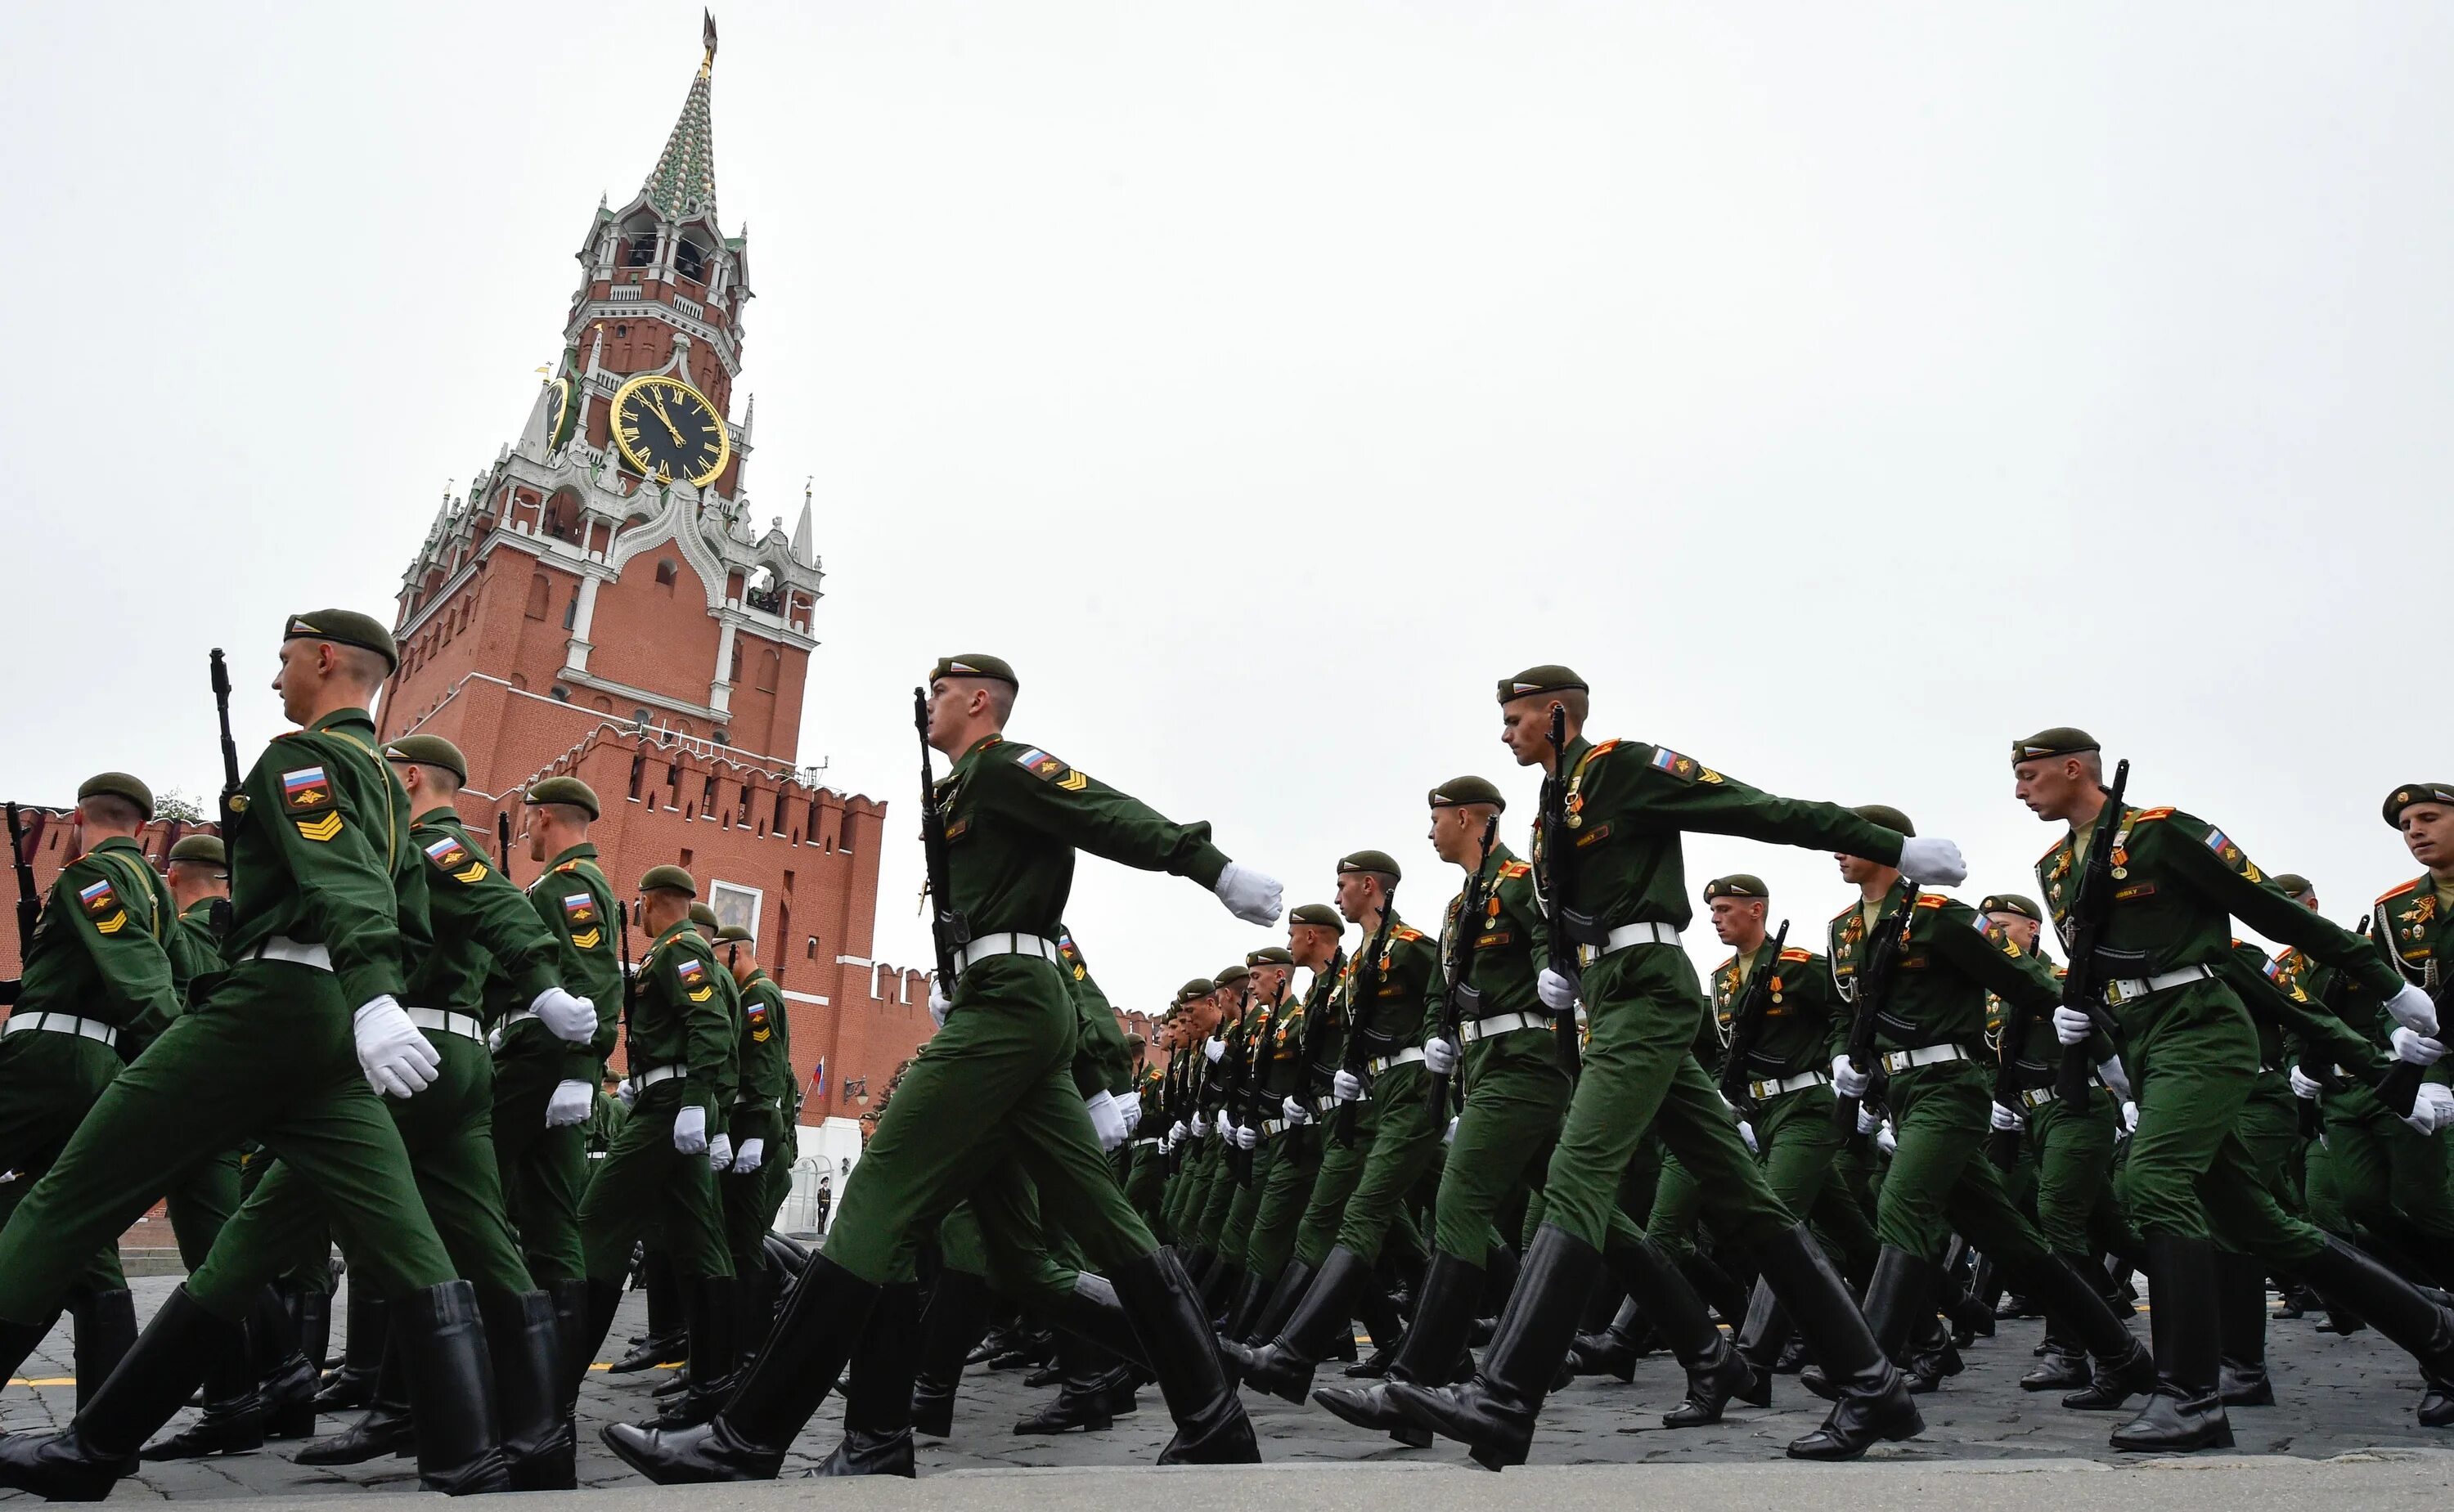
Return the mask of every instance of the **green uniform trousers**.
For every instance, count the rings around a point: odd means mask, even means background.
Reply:
[[[1297,1233],[1309,1204],[1322,1162],[1322,1134],[1316,1124],[1288,1128],[1268,1140],[1274,1151],[1268,1166],[1243,1262],[1248,1271],[1274,1283],[1295,1253]]]
[[[1220,1249],[1223,1231],[1238,1188],[1234,1173],[1233,1151],[1223,1135],[1215,1132],[1207,1143],[1212,1174],[1195,1225],[1195,1247],[1215,1252]]]
[[[1166,1158],[1156,1136],[1134,1139],[1126,1148],[1131,1157],[1124,1184],[1128,1201],[1149,1227],[1163,1240],[1172,1242],[1174,1231],[1164,1217],[1166,1190]]]
[[[2408,1247],[2443,1254],[2454,1249],[2454,1209],[2448,1205],[2445,1137],[2422,1135],[2407,1125],[2363,1086],[2351,1085],[2323,1097],[2325,1161],[2335,1204],[2349,1224],[2382,1233]]]
[[[1803,1216],[1813,1234],[1847,1274],[1871,1266],[1879,1247],[1872,1222],[1863,1204],[1848,1186],[1840,1166],[1848,1142],[1833,1124],[1835,1095],[1828,1086],[1818,1085],[1780,1094],[1759,1105],[1754,1123],[1760,1161],[1773,1193],[1790,1212]]]
[[[680,1079],[643,1090],[615,1136],[596,1180],[591,1183],[580,1207],[580,1232],[587,1280],[619,1282],[627,1275],[635,1243],[644,1234],[672,1263],[677,1276],[721,1278],[734,1275],[714,1172],[705,1154],[684,1155],[672,1144],[674,1120],[683,1104]]]
[[[0,1224],[4,1225],[43,1176],[54,1166],[70,1139],[124,1066],[117,1050],[100,1041],[74,1034],[25,1029],[0,1039],[0,1170],[12,1176],[0,1185]],[[119,1231],[113,1229],[89,1257],[86,1265],[69,1283],[68,1290],[78,1294],[127,1289],[117,1246]]]
[[[1108,1271],[1155,1251],[1156,1242],[1109,1171],[1071,1070],[1077,1032],[1073,1002],[1055,965],[1035,957],[992,957],[970,967],[957,986],[957,1007],[913,1061],[841,1196],[841,1208],[823,1249],[829,1259],[873,1285],[888,1284],[914,1243],[968,1189],[986,1151],[1007,1151],[1033,1182],[1040,1207],[1099,1270]]]
[[[791,1159],[787,1157],[779,1161],[771,1157],[754,1171],[747,1174],[731,1171],[718,1174],[715,1181],[721,1208],[725,1243],[736,1275],[765,1268],[764,1243],[791,1183]]]
[[[1992,1075],[1976,1062],[1961,1061],[1904,1070],[1892,1077],[1886,1098],[1898,1141],[1878,1199],[1876,1229],[1880,1243],[1939,1265],[1954,1232],[2005,1267],[2035,1263],[2046,1250],[2042,1234],[2011,1201],[1999,1172],[1982,1153],[1990,1120]]]
[[[1377,1263],[1395,1224],[1408,1229],[1410,1247],[1419,1252],[1420,1242],[1406,1212],[1410,1197],[1428,1175],[1436,1176],[1442,1155],[1447,1118],[1445,1107],[1436,1116],[1429,1104],[1426,1074],[1419,1062],[1386,1068],[1372,1084],[1371,1098],[1378,1112],[1371,1145],[1339,1217],[1335,1242],[1369,1263]],[[1319,1256],[1304,1256],[1315,1264],[1326,1255],[1326,1247]]]
[[[583,1193],[601,1163],[588,1160],[586,1124],[548,1129],[543,1120],[552,1092],[564,1077],[569,1046],[554,1039],[540,1022],[529,1019],[508,1028],[493,1069],[493,1140],[507,1212],[518,1236],[529,1268],[540,1284],[587,1275],[580,1235],[579,1213]]]
[[[453,1280],[455,1272],[420,1198],[399,1130],[357,1065],[351,1013],[332,974],[299,964],[258,960],[240,963],[212,982],[202,1002],[170,1025],[151,1047],[112,1081],[54,1164],[0,1231],[0,1318],[18,1323],[47,1323],[97,1252],[191,1169],[251,1135],[314,1188],[344,1245],[387,1293],[421,1289]],[[237,1322],[253,1299],[240,1298],[220,1315]],[[226,1229],[214,1250],[231,1243]]]
[[[2029,1112],[2026,1139],[2034,1159],[2034,1206],[2036,1225],[2047,1248],[2064,1256],[2095,1254],[2096,1248],[2091,1237],[2101,1205],[2110,1200],[2113,1161],[2120,1117],[2118,1103],[2111,1092],[2092,1085],[2086,1104],[2077,1107],[2058,1099],[2038,1106]]]
[[[234,1147],[202,1162],[187,1173],[166,1194],[168,1216],[183,1263],[191,1271],[201,1267],[220,1231],[240,1207],[241,1155]]]
[[[1266,1185],[1268,1167],[1277,1155],[1278,1142],[1263,1140],[1243,1156],[1250,1162],[1246,1180],[1233,1183],[1235,1189],[1220,1234],[1217,1252],[1232,1264],[1242,1265],[1250,1247],[1252,1231]]]
[[[410,1160],[417,1194],[458,1276],[487,1290],[514,1295],[535,1289],[503,1213],[498,1173],[490,1130],[493,1104],[491,1055],[482,1041],[432,1030],[426,1032],[440,1060],[437,1080],[407,1100],[382,1098]],[[293,1267],[297,1257],[325,1248],[328,1227],[321,1195],[288,1159],[275,1163],[247,1197],[188,1284],[191,1294],[210,1310],[229,1315],[243,1311],[251,1294]],[[379,1270],[344,1231],[340,1244],[353,1270],[372,1275]]]
[[[1293,1258],[1318,1268],[1338,1238],[1347,1202],[1361,1180],[1378,1124],[1380,1104],[1366,1099],[1343,1105],[1354,1110],[1343,1122],[1338,1108],[1322,1117],[1317,1137],[1320,1152],[1319,1164],[1295,1238]],[[1349,1141],[1341,1144],[1338,1135],[1344,1121]]]
[[[1540,1186],[1574,1087],[1551,1050],[1547,1029],[1519,1029],[1486,1043],[1488,1051],[1478,1073],[1469,1079],[1454,1140],[1448,1147],[1434,1204],[1433,1243],[1437,1250],[1477,1266],[1484,1265],[1503,1213],[1531,1187]]]

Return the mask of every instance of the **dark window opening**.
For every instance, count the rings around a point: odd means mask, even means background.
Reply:
[[[562,618],[562,628],[573,629],[575,626],[576,611],[579,599],[579,587],[573,586]]]
[[[712,772],[705,781],[702,798],[699,806],[702,811],[713,815],[717,809],[717,779]]]
[[[657,238],[654,230],[629,234],[624,238],[622,266],[635,268],[649,266],[653,263]]]
[[[671,587],[677,580],[677,565],[672,558],[658,559],[655,570],[654,582],[659,586]]]
[[[680,275],[701,283],[705,281],[709,257],[707,250],[686,236],[678,240],[675,250],[675,269]]]
[[[641,798],[645,766],[644,755],[634,754],[631,766],[628,795],[633,801]]]

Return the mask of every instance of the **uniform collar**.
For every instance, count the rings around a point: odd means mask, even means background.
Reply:
[[[416,825],[428,825],[448,821],[456,822],[458,817],[455,806],[447,802],[423,811],[414,817],[412,823]]]
[[[103,840],[91,848],[89,854],[110,849],[131,851],[142,858],[144,849],[137,841],[130,837],[112,836]]]
[[[651,944],[651,948],[658,947],[677,936],[687,934],[694,938],[698,938],[691,921],[686,916],[674,925],[660,932]]]
[[[213,903],[221,900],[208,897],[199,900],[181,911],[179,917],[183,919],[210,913]]]
[[[549,870],[565,863],[581,859],[595,859],[599,856],[596,848],[592,843],[582,842],[556,855],[548,865]]]
[[[332,710],[305,726],[308,730],[330,730],[345,725],[366,726],[372,731],[373,721],[368,710],[357,707],[344,707]]]

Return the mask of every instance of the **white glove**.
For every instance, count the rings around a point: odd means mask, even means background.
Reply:
[[[1448,1121],[1443,1133],[1442,1140],[1443,1146],[1453,1144],[1458,1131],[1459,1119],[1456,1116],[1452,1116]]]
[[[951,1001],[936,984],[933,981],[929,1001],[929,1011],[935,1025],[940,1028],[944,1026],[951,1009]]]
[[[531,1005],[532,1009],[556,1038],[574,1044],[584,1044],[593,1042],[598,1028],[597,1016],[592,1000],[573,995],[559,986],[551,986],[539,993]]]
[[[2390,1035],[2390,1044],[2396,1060],[2424,1067],[2433,1064],[2445,1054],[2446,1047],[2441,1043],[2410,1028],[2398,1026]]]
[[[1288,1096],[1282,1103],[1282,1116],[1290,1126],[1297,1126],[1309,1123],[1312,1115],[1309,1106],[1300,1099],[1295,1096]]]
[[[1230,861],[1221,873],[1214,890],[1231,913],[1249,924],[1267,925],[1275,924],[1281,914],[1281,885],[1275,878]]]
[[[491,1052],[499,1054],[505,1040],[505,1030],[498,1024],[487,1036],[487,1044]]]
[[[633,1105],[638,1094],[638,1089],[631,1079],[626,1078],[617,1084],[614,1096],[626,1110]]]
[[[763,1163],[763,1138],[754,1137],[743,1141],[734,1152],[731,1166],[733,1173],[742,1175],[755,1174]]]
[[[1240,1125],[1229,1129],[1229,1137],[1238,1149],[1249,1151],[1257,1147],[1259,1138],[1257,1129],[1250,1125]]]
[[[1538,979],[1538,994],[1544,1006],[1555,1014],[1565,1013],[1573,1008],[1577,994],[1576,983],[1551,967],[1544,966]]]
[[[1129,1096],[1118,1101],[1118,1106],[1124,1120],[1128,1136],[1132,1136],[1144,1115],[1139,1096]]]
[[[1210,1132],[1210,1125],[1206,1114],[1197,1113],[1190,1122],[1189,1132],[1195,1140],[1206,1139]]]
[[[1435,1037],[1424,1044],[1424,1063],[1428,1073],[1435,1075],[1449,1075],[1455,1071],[1459,1058],[1458,1046],[1445,1039]]]
[[[1861,1098],[1872,1081],[1870,1075],[1856,1068],[1849,1056],[1845,1053],[1836,1056],[1832,1065],[1832,1075],[1837,1094],[1845,1098]]]
[[[2085,1041],[2094,1026],[2092,1018],[2082,1010],[2065,1006],[2057,1006],[2053,1011],[2052,1018],[2057,1039],[2064,1046],[2077,1045]]]
[[[1874,1110],[1862,1104],[1859,1108],[1857,1119],[1857,1131],[1861,1136],[1875,1133],[1879,1128],[1884,1126],[1885,1121],[1878,1117]]]
[[[2288,1068],[2287,1079],[2293,1093],[2297,1098],[2313,1101],[2320,1098],[2323,1090],[2322,1084],[2306,1075],[2299,1064],[2295,1064]]]
[[[2426,1036],[2436,1035],[2439,1025],[2434,1004],[2428,993],[2417,986],[2406,984],[2396,996],[2385,1003],[2385,1008],[2400,1024]]]
[[[2024,1129],[2024,1120],[2022,1113],[1996,1102],[1990,1105],[1990,1125],[1993,1130],[2005,1132],[2018,1131]]]
[[[1225,1040],[1215,1038],[1204,1042],[1204,1053],[1208,1061],[1215,1064],[1222,1059],[1226,1049]]]
[[[1085,1100],[1085,1106],[1102,1152],[1111,1151],[1124,1144],[1128,1131],[1123,1114],[1110,1091],[1103,1089]]]
[[[1897,1137],[1895,1129],[1889,1120],[1884,1120],[1875,1133],[1875,1143],[1879,1150],[1887,1157],[1897,1152]]]
[[[405,1099],[433,1083],[439,1074],[439,1055],[410,1020],[393,996],[385,993],[359,1007],[352,1018],[356,1055],[367,1082],[381,1094]]]
[[[1959,848],[1951,840],[1932,837],[1909,837],[1904,839],[1898,869],[1913,882],[1954,885],[1965,880],[1968,867]]]
[[[1354,1074],[1341,1068],[1335,1073],[1333,1080],[1333,1099],[1339,1103],[1355,1101],[1362,1096],[1363,1088],[1360,1079]]]
[[[2099,1078],[2124,1102],[2134,1101],[2134,1090],[2118,1053],[2098,1064]]]
[[[720,1172],[726,1170],[732,1164],[734,1157],[732,1143],[729,1134],[718,1133],[709,1144],[707,1152],[711,1169]]]
[[[2424,1134],[2433,1134],[2454,1123],[2454,1091],[2442,1084],[2428,1084],[2421,1086],[2412,1113],[2403,1120],[2410,1126]]]
[[[1737,1124],[1738,1132],[1750,1154],[1760,1153],[1758,1137],[1750,1123],[1741,1119]]]
[[[2125,1133],[2135,1133],[2141,1115],[2141,1108],[2136,1101],[2125,1101],[2122,1107],[2122,1115]]]
[[[1189,1127],[1183,1120],[1177,1120],[1171,1126],[1166,1135],[1171,1146],[1183,1143],[1189,1136]]]
[[[549,1128],[566,1127],[586,1122],[593,1108],[593,1090],[587,1083],[576,1080],[564,1080],[556,1084],[550,1096],[545,1114],[545,1126]]]
[[[707,1116],[705,1108],[694,1104],[681,1109],[675,1117],[673,1131],[673,1144],[678,1153],[686,1155],[701,1154],[709,1149],[709,1142],[706,1130]]]

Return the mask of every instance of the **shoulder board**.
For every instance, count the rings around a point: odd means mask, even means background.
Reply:
[[[2409,893],[2416,889],[2425,878],[2415,878],[2393,888],[2379,896],[2374,902],[2383,904]]]
[[[579,864],[576,859],[561,863],[553,868],[556,872],[569,872],[576,869]]]
[[[1914,906],[1920,909],[1940,909],[1952,901],[1945,895],[1934,893],[1921,893]]]
[[[1734,954],[1722,961],[1713,968],[1713,974],[1717,976],[1729,971],[1737,965],[1738,956]]]
[[[2068,837],[2066,833],[2062,838],[2058,840],[2037,858],[2036,866],[2041,867],[2066,846]]]
[[[1499,870],[1499,874],[1502,878],[1519,879],[1530,876],[1532,869],[1530,864],[1519,861],[1504,861]]]
[[[1426,938],[1422,932],[1409,925],[1400,924],[1394,926],[1391,932],[1393,940],[1407,943],[1420,942]]]
[[[1600,743],[1591,747],[1585,760],[1589,761],[1616,749],[1622,742],[1616,737]]]
[[[1859,913],[1861,905],[1854,903],[1835,913],[1829,922],[1832,925],[1843,925],[1854,914]]]
[[[2130,815],[2130,824],[2134,826],[2139,824],[2166,819],[2178,812],[2172,806],[2148,809],[2137,810]]]
[[[1801,948],[1784,948],[1779,958],[1782,962],[1796,963],[1812,961],[1815,957],[1812,952]]]

